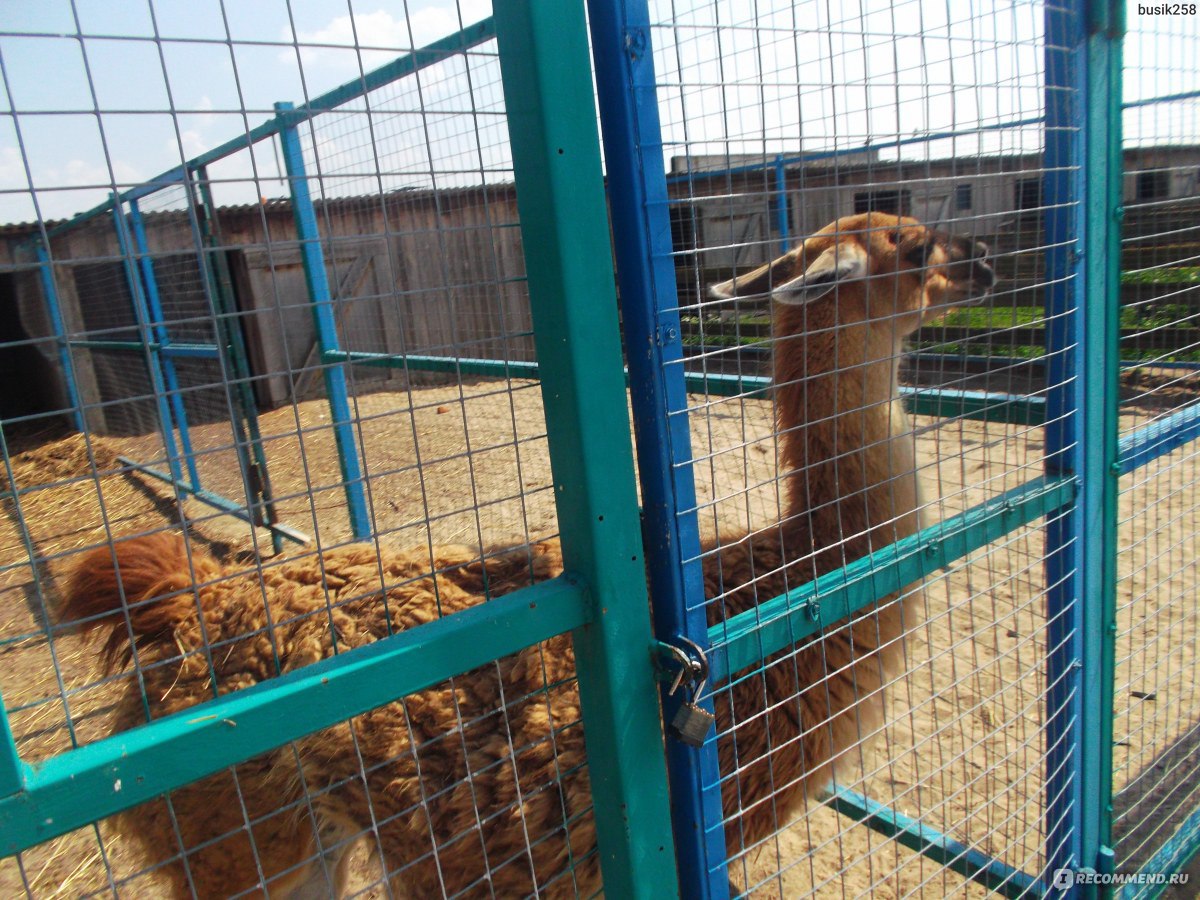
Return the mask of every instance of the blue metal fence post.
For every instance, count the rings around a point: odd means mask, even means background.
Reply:
[[[672,643],[682,634],[707,651],[710,645],[702,575],[678,299],[648,9],[644,0],[614,3],[589,0],[589,11],[625,336],[643,502],[643,529],[656,632],[659,640]],[[728,896],[728,881],[716,740],[712,736],[700,750],[668,739],[668,764],[681,894],[690,898]],[[664,697],[664,716],[669,720],[683,699]],[[711,697],[701,703],[712,712]]]
[[[371,535],[371,525],[364,488],[362,471],[352,424],[344,367],[347,363],[330,364],[323,354],[339,351],[333,303],[321,246],[319,230],[308,184],[299,133],[287,114],[295,108],[289,101],[274,104],[280,122],[279,137],[291,194],[293,213],[322,360],[322,371],[327,392],[352,531],[356,539],[365,539]]]
[[[777,154],[774,163],[774,180],[776,211],[776,227],[779,234],[779,251],[782,255],[791,249],[790,220],[787,186],[787,174],[784,154]]]
[[[178,428],[180,446],[192,487],[198,490],[202,487],[189,432],[186,413],[173,360],[167,352],[170,340],[164,321],[164,317],[152,260],[150,256],[144,223],[137,200],[130,200],[128,215],[135,247],[138,254],[137,260],[145,294],[145,302],[152,338],[159,348],[153,357],[160,367],[175,423]],[[174,444],[168,450],[174,452]]]
[[[46,249],[40,241],[35,244],[35,252],[48,313],[55,336],[69,403],[72,410],[72,420],[76,429],[81,432],[85,430],[85,422],[65,322],[63,318],[52,268]]]
[[[1047,715],[1047,836],[1049,869],[1102,870],[1110,864],[1113,649],[1115,622],[1117,491],[1117,419],[1119,352],[1119,217],[1121,197],[1121,0],[1070,0],[1060,5],[1047,5],[1045,20],[1046,134],[1044,197],[1049,290],[1047,294],[1047,370],[1046,465],[1049,473],[1074,476],[1080,482],[1076,502],[1048,521],[1046,543],[1047,612],[1049,641]]]
[[[158,412],[160,429],[162,436],[170,474],[175,483],[182,480],[179,456],[174,436],[174,424],[168,392],[164,381],[159,344],[156,340],[153,326],[157,319],[152,319],[146,304],[143,286],[136,262],[123,204],[114,193],[112,212],[118,244],[122,258],[133,311]]]

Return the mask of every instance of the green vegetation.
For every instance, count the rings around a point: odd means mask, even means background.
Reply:
[[[959,309],[943,317],[940,324],[950,327],[961,327],[991,330],[1004,328],[1036,326],[1043,324],[1045,316],[1044,311],[1041,307],[984,307],[980,306]]]
[[[1036,345],[1020,345],[985,342],[975,343],[965,342],[947,343],[936,341],[920,341],[913,345],[912,350],[949,355],[1003,357],[1009,357],[1021,359],[1037,359],[1046,355],[1044,347]]]
[[[912,349],[951,355],[972,355],[1035,359],[1044,356],[1042,341],[1046,320],[1043,308],[1036,306],[998,307],[978,306],[955,310],[922,334]],[[1128,360],[1152,360],[1162,362],[1200,362],[1200,349],[1193,349],[1191,345],[1200,342],[1200,304],[1172,302],[1151,302],[1122,308],[1120,326],[1126,336],[1122,343],[1122,358]],[[702,336],[699,316],[682,316],[684,346],[715,348],[767,346],[770,320],[765,313],[761,312],[722,322],[715,317],[704,319]],[[1184,284],[1186,278],[1200,285],[1200,266],[1126,273],[1125,283]],[[1156,329],[1164,329],[1160,340],[1149,334],[1144,340],[1130,339],[1130,332],[1149,332]],[[957,331],[952,341],[937,341],[939,325]],[[980,332],[977,339],[962,339],[961,329]],[[1196,342],[1178,332],[1197,330]],[[1179,350],[1171,351],[1164,341],[1174,341]]]
[[[958,310],[945,316],[940,323],[948,327],[958,327],[985,330],[994,330],[1019,327],[1045,327],[1045,314],[1041,307],[975,307]],[[1121,329],[1146,329],[1166,327],[1175,329],[1200,327],[1200,308],[1184,303],[1155,303],[1147,306],[1126,307],[1121,310]]]
[[[1126,285],[1146,284],[1157,285],[1177,285],[1200,284],[1200,266],[1183,266],[1162,268],[1125,272],[1121,273],[1121,284]]]
[[[1186,329],[1200,327],[1200,308],[1184,303],[1157,303],[1146,307],[1126,307],[1121,310],[1121,329],[1145,329],[1158,328]]]

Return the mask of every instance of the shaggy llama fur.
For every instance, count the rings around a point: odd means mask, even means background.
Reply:
[[[602,888],[570,636],[559,636],[241,764],[235,777],[220,773],[121,815],[120,824],[156,860],[174,860],[163,869],[177,894],[223,897],[264,883],[272,896],[314,897],[346,890],[349,849],[368,830],[395,892],[409,896],[591,895]],[[703,572],[711,622],[728,617],[918,530],[919,506],[913,437],[896,391],[901,342],[928,316],[989,289],[993,279],[981,246],[932,232],[912,220],[870,214],[837,221],[770,265],[713,289],[718,296],[769,292],[774,298],[776,410],[787,495],[786,514],[776,528],[706,543]],[[92,551],[79,563],[66,594],[63,619],[107,631],[104,657],[109,669],[121,669],[135,652],[145,692],[130,680],[113,731],[177,711],[285,672],[551,577],[563,571],[558,542],[484,555],[465,547],[435,547],[432,575],[428,550],[398,552],[357,545],[265,565],[261,572],[239,573],[177,537],[159,534],[128,539]],[[755,845],[797,813],[809,788],[827,783],[840,759],[880,725],[884,685],[902,670],[902,636],[914,613],[895,594],[849,620],[828,625],[813,642],[774,655],[759,673],[715,694],[721,770],[740,774],[726,780],[723,799],[730,853]]]

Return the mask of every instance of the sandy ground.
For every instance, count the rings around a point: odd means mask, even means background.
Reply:
[[[888,721],[875,752],[864,756],[862,777],[847,786],[1028,873],[1041,872],[1044,856],[1042,810],[1044,664],[1047,644],[1041,522],[1011,534],[928,578],[919,592],[925,620],[907,636],[908,672],[890,691]],[[177,526],[182,515],[219,556],[253,564],[255,549],[270,554],[267,535],[192,500],[179,506],[165,484],[121,469],[120,454],[164,468],[160,440],[34,436],[11,448],[19,501],[6,500],[0,524],[0,687],[23,758],[30,762],[103,736],[118,682],[98,683],[94,653],[74,634],[53,629],[46,616],[75,552],[117,534]],[[369,479],[373,521],[381,543],[411,548],[447,542],[494,545],[550,536],[557,531],[539,387],[532,382],[482,382],[372,394],[358,400],[356,429]],[[1186,446],[1122,481],[1120,617],[1117,652],[1115,779],[1128,802],[1118,805],[1119,859],[1134,861],[1162,842],[1163,797],[1178,796],[1193,765],[1177,749],[1199,726],[1195,560],[1200,558],[1196,461]],[[734,881],[758,897],[980,895],[983,889],[825,807],[815,807],[729,866]],[[703,532],[767,526],[779,514],[773,431],[768,401],[693,397],[692,428]],[[1043,447],[1040,427],[918,418],[916,425],[929,522],[950,516],[1040,474]],[[350,534],[327,407],[318,400],[263,415],[262,426],[280,520],[313,536],[319,548],[348,541]],[[112,895],[107,871],[125,879],[146,865],[111,824],[102,822],[0,862],[0,896]],[[242,491],[226,425],[197,428],[201,476],[207,488],[235,497]],[[1196,393],[1139,386],[1131,389],[1121,428],[1131,430]],[[355,860],[357,883],[368,896],[384,896],[365,851]],[[161,895],[152,872],[120,883],[123,898]],[[17,517],[25,521],[40,565],[31,569]]]

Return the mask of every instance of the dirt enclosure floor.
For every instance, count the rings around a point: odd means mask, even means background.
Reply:
[[[849,787],[1028,873],[1043,867],[1044,671],[1047,644],[1043,537],[1040,520],[930,576],[919,591],[923,620],[907,638],[908,673],[890,689],[886,728]],[[186,516],[193,535],[221,558],[246,562],[271,553],[268,535],[191,499],[179,506],[168,485],[127,468],[118,456],[163,466],[160,438],[30,434],[10,448],[17,499],[5,494],[0,533],[0,686],[22,757],[32,762],[106,735],[117,683],[98,683],[97,653],[71,632],[52,629],[52,608],[76,551],[118,535],[175,527]],[[444,543],[515,544],[557,533],[540,391],[532,381],[414,388],[359,397],[356,413],[375,531],[381,544],[406,548]],[[1195,560],[1200,559],[1200,474],[1191,447],[1185,446],[1122,481],[1120,623],[1118,646],[1116,779],[1118,787],[1143,780],[1167,749],[1197,729],[1198,640]],[[983,896],[984,889],[825,807],[814,805],[765,843],[729,863],[732,880],[755,897]],[[778,516],[780,504],[770,403],[766,400],[693,397],[692,428],[702,532],[765,527]],[[929,523],[954,515],[1042,473],[1043,435],[1039,427],[917,418],[917,442]],[[279,520],[312,536],[323,549],[351,539],[336,450],[323,400],[269,412],[261,421]],[[0,897],[114,896],[108,873],[118,879],[117,896],[161,897],[161,884],[113,824],[101,822],[0,862]],[[204,487],[235,498],[242,490],[226,424],[195,429]],[[1192,383],[1174,391],[1132,384],[1120,426],[1127,432],[1198,396]],[[1164,818],[1132,811],[1124,821],[1123,860],[1156,845],[1145,822]],[[355,858],[355,883],[367,897],[387,896],[365,847]],[[33,569],[18,521],[23,521],[39,565]],[[1152,778],[1138,797],[1152,795]]]

